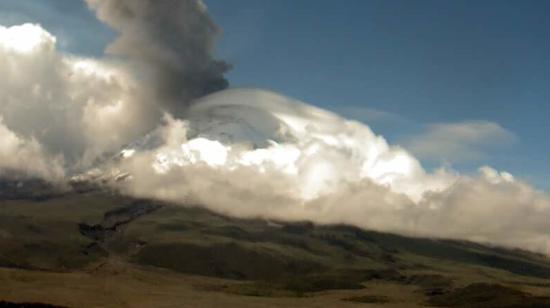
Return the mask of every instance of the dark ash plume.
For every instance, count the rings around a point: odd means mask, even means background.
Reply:
[[[214,45],[219,30],[209,15],[202,0],[85,0],[90,8],[96,11],[98,18],[119,32],[119,37],[108,47],[107,52],[114,55],[126,57],[145,70],[154,88],[155,96],[167,110],[178,115],[185,110],[190,100],[228,87],[228,83],[223,74],[230,69],[230,65],[213,57]]]

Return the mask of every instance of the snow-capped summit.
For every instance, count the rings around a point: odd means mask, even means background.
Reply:
[[[256,169],[260,173],[275,172],[292,176],[292,181],[300,184],[302,197],[311,198],[330,191],[339,185],[361,181],[367,179],[418,200],[425,191],[444,189],[452,180],[447,177],[433,177],[425,173],[417,160],[400,147],[390,147],[383,138],[374,134],[370,128],[358,122],[346,120],[336,114],[269,91],[254,89],[229,89],[196,100],[186,113],[185,119],[175,119],[168,115],[164,118],[166,123],[142,140],[125,149],[120,156],[124,160],[146,152],[153,157],[151,164],[158,173],[163,174],[173,169],[199,164],[214,168],[232,170],[243,167]]]

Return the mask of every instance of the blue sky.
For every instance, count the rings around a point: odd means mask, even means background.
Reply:
[[[269,88],[365,122],[393,143],[403,144],[417,154],[429,168],[448,164],[462,171],[470,172],[485,164],[508,171],[546,190],[550,190],[550,138],[550,32],[550,1],[516,1],[360,0],[333,1],[323,0],[206,0],[212,16],[223,30],[218,50],[219,57],[226,59],[234,65],[234,69],[228,76],[232,85]],[[0,5],[0,24],[8,25],[26,22],[38,22],[58,37],[62,49],[73,53],[100,56],[105,45],[114,37],[113,33],[99,23],[79,0],[1,0]]]

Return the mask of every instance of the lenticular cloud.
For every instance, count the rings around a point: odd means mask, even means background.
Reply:
[[[346,223],[365,228],[417,236],[454,238],[527,249],[550,254],[550,235],[547,219],[550,215],[550,198],[508,173],[482,166],[478,175],[462,175],[445,167],[432,172],[426,171],[415,157],[399,146],[390,145],[367,126],[313,106],[272,92],[253,89],[229,89],[194,100],[183,113],[169,113],[149,85],[133,77],[123,60],[85,59],[57,52],[55,37],[35,24],[8,28],[0,27],[0,74],[7,77],[0,84],[0,177],[16,173],[58,182],[96,180],[131,196],[161,199],[184,205],[201,205],[225,214],[241,217],[263,217],[268,219],[309,220],[319,223]]]

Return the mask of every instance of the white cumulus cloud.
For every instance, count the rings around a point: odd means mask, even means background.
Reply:
[[[346,223],[365,228],[417,236],[462,239],[510,247],[518,247],[550,254],[550,237],[545,222],[550,213],[550,198],[509,174],[484,166],[476,176],[459,175],[456,171],[441,169],[431,173],[426,172],[415,158],[402,148],[390,145],[381,137],[376,135],[365,125],[344,119],[324,110],[269,92],[258,90],[233,89],[205,97],[190,109],[185,121],[166,117],[165,123],[144,141],[129,149],[133,154],[112,167],[119,173],[131,173],[131,180],[116,184],[123,191],[132,195],[161,199],[183,204],[200,204],[218,212],[241,217],[263,217],[289,220],[310,220],[320,223]]]
[[[130,76],[115,64],[93,59],[84,59],[57,52],[55,37],[37,25],[26,24],[7,28],[0,26],[0,75],[4,76],[0,86],[0,115],[3,119],[3,126],[19,137],[39,145],[43,153],[54,156],[61,156],[70,170],[80,166],[88,166],[104,152],[115,150],[154,126],[155,113],[149,110],[143,95]]]
[[[60,182],[64,179],[63,157],[54,157],[47,154],[38,142],[34,139],[26,139],[17,135],[5,126],[0,116],[0,176],[11,176],[14,172],[17,176],[22,175],[33,176],[47,179],[54,182]]]

